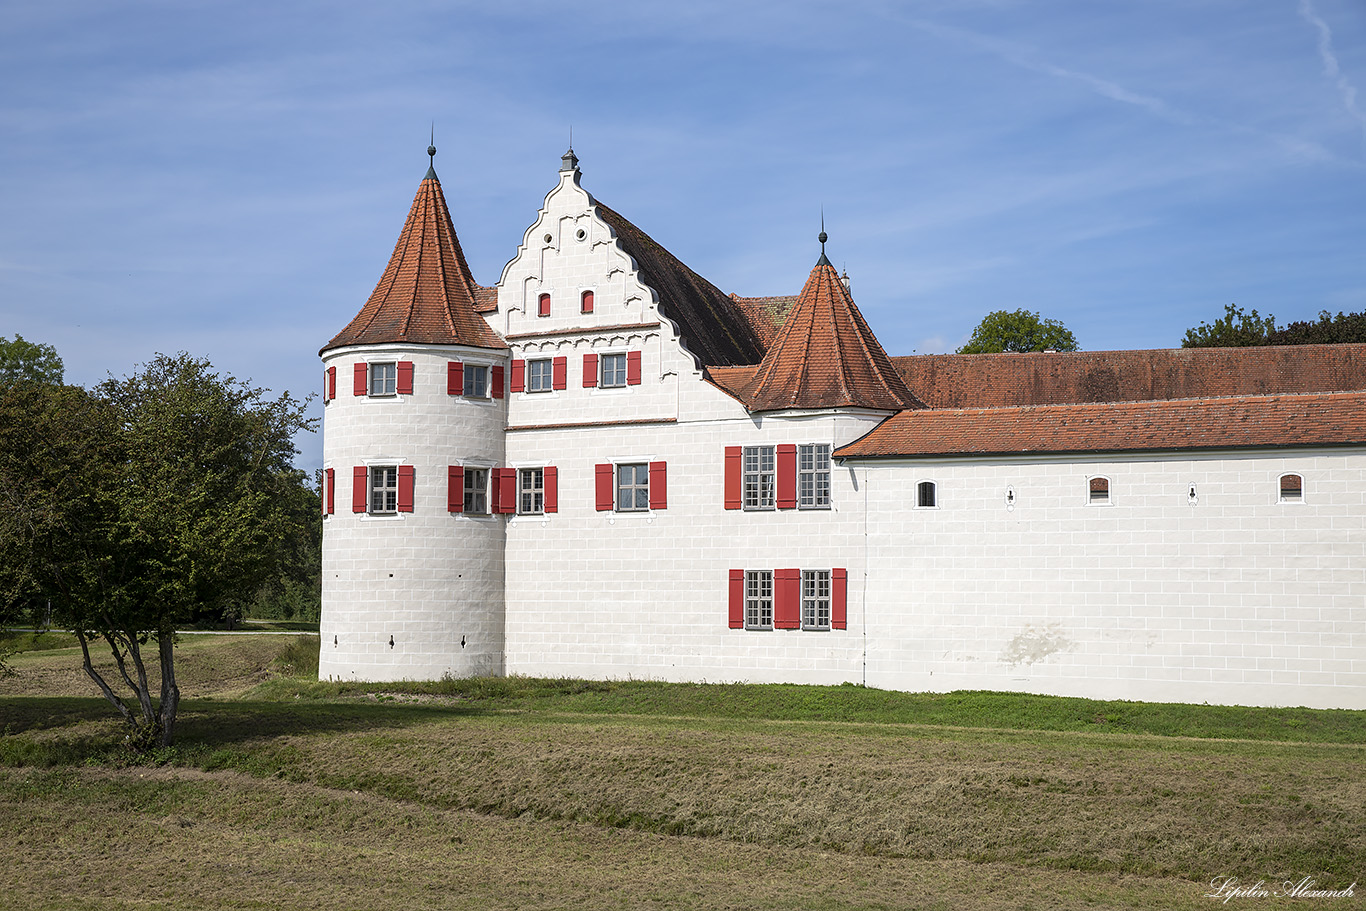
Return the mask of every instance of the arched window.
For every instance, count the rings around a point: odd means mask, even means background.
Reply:
[[[550,316],[550,309],[551,295],[548,293],[543,293],[539,295],[538,304],[538,316],[545,317]]]
[[[1089,479],[1088,493],[1088,502],[1092,504],[1106,504],[1110,502],[1110,485],[1109,478],[1099,476]]]
[[[1279,480],[1279,501],[1283,503],[1288,502],[1303,502],[1303,480],[1300,474],[1289,473],[1281,476]]]
[[[937,506],[936,485],[934,481],[920,481],[917,486],[917,507],[922,508],[932,508]]]
[[[588,314],[594,312],[594,302],[595,296],[593,290],[587,290],[582,292],[581,297],[581,313]]]

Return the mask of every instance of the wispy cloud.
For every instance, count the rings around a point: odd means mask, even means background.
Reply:
[[[1362,129],[1363,139],[1363,150],[1366,151],[1366,114],[1357,105],[1357,91],[1345,74],[1341,71],[1332,43],[1332,32],[1327,23],[1317,14],[1311,0],[1300,0],[1299,7],[1300,15],[1318,31],[1318,50],[1323,63],[1324,75],[1334,82],[1342,98],[1343,105],[1349,116],[1356,120]]]

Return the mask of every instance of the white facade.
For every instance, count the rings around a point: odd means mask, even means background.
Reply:
[[[832,451],[865,435],[889,414],[853,408],[754,413],[705,377],[703,370],[572,170],[565,169],[498,284],[497,308],[483,314],[509,351],[444,346],[362,345],[327,350],[339,390],[326,406],[325,462],[335,478],[335,508],[325,522],[321,677],[344,679],[420,679],[479,674],[840,684],[918,691],[989,689],[1142,700],[1366,708],[1366,447],[1129,453],[1123,455],[902,458],[831,464],[829,504],[822,508],[727,508],[726,449],[732,447],[826,444]],[[843,571],[843,629],[748,629],[731,624],[734,571]],[[553,488],[531,513],[476,516],[448,509],[450,467],[554,471]],[[413,510],[384,516],[351,510],[356,466],[413,465]],[[635,512],[603,507],[599,475],[607,464],[613,472],[645,465],[661,502]],[[412,362],[412,395],[352,395],[356,362]],[[445,378],[451,360],[505,368],[507,398],[451,395]],[[630,382],[606,387],[606,358],[622,354],[635,362]],[[1282,502],[1278,479],[1288,472],[1303,477],[1302,496]],[[548,391],[531,389],[532,361],[549,361],[544,376]],[[1106,479],[1109,499],[1093,503],[1090,479]],[[934,484],[934,506],[919,507],[919,483]]]

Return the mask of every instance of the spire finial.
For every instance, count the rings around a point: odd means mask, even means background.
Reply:
[[[816,266],[827,265],[832,265],[825,254],[825,245],[828,239],[824,224],[823,205],[821,211],[821,230],[818,236],[818,239],[821,245],[821,254]]]
[[[437,175],[434,169],[434,158],[437,150],[434,144],[434,120],[431,126],[430,141],[426,152],[429,156],[429,167],[428,172],[424,175],[424,179],[436,179]]]
[[[572,172],[578,170],[578,160],[574,152],[572,145],[572,127],[571,125],[570,147],[562,157],[562,161],[561,172]]]

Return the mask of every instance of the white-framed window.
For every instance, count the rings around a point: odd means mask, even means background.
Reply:
[[[488,515],[488,494],[489,472],[488,468],[474,468],[466,466],[463,470],[463,514],[468,515]]]
[[[616,490],[615,507],[617,512],[634,512],[650,510],[649,480],[649,463],[616,464]]]
[[[917,483],[916,494],[916,508],[937,508],[937,487],[936,482],[929,480],[923,480]]]
[[[831,626],[831,572],[827,570],[803,570],[801,574],[801,627],[806,630],[829,630]]]
[[[1280,476],[1278,486],[1278,503],[1303,503],[1303,477],[1297,473],[1287,473]]]
[[[545,484],[543,468],[523,468],[518,470],[518,503],[517,512],[521,515],[539,515],[544,513],[544,506]]]
[[[748,446],[743,448],[742,459],[742,483],[743,503],[744,509],[765,510],[774,508],[776,465],[775,446]]]
[[[368,364],[369,376],[369,396],[393,396],[397,394],[397,362],[372,362]]]
[[[1088,479],[1088,505],[1108,505],[1112,502],[1110,480],[1103,476],[1096,476]]]
[[[773,630],[773,570],[759,570],[757,571],[745,571],[744,577],[745,585],[745,608],[744,623],[747,630]]]
[[[526,361],[526,389],[528,393],[543,392],[550,392],[553,388],[553,363],[551,358],[530,360]]]
[[[610,388],[625,387],[628,381],[627,366],[627,355],[623,353],[601,354],[599,358],[600,373],[599,388]]]
[[[398,470],[396,466],[371,466],[369,470],[369,515],[392,515],[397,513],[398,501]]]
[[[489,382],[489,367],[481,365],[465,364],[463,368],[463,379],[462,388],[464,397],[486,398],[490,395]]]
[[[798,447],[798,506],[803,509],[828,509],[830,505],[830,444],[803,444]]]

